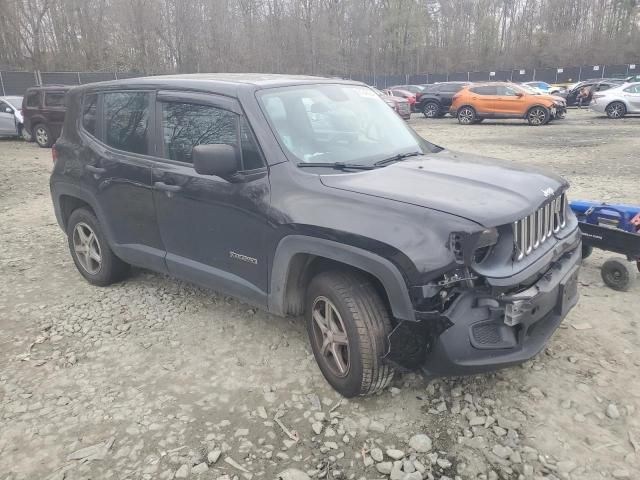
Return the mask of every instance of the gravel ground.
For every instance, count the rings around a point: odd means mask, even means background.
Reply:
[[[586,261],[581,276],[581,300],[540,356],[520,367],[470,378],[426,380],[416,375],[399,376],[389,390],[370,398],[342,401],[326,384],[314,362],[300,318],[276,318],[229,298],[154,273],[138,270],[125,282],[108,288],[90,287],[76,271],[68,253],[65,238],[55,222],[48,190],[50,153],[31,144],[0,139],[0,393],[0,479],[169,479],[173,478],[232,479],[425,479],[640,479],[640,396],[639,287],[626,294],[604,288],[597,270],[606,255],[597,252]],[[640,203],[640,117],[611,122],[587,112],[570,111],[566,120],[536,129],[517,122],[490,123],[463,128],[450,118],[429,121],[415,114],[411,124],[426,137],[450,148],[545,166],[565,176],[573,183],[573,196]]]

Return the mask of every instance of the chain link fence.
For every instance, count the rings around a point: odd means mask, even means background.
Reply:
[[[444,73],[431,73],[404,75],[354,75],[349,78],[382,88],[398,85],[409,84],[423,84],[447,81],[507,81],[522,82],[539,80],[549,83],[570,83],[588,79],[615,77],[622,78],[635,75],[640,75],[640,62],[636,64],[575,66],[551,68],[535,69],[522,69]],[[27,88],[40,85],[78,85],[95,82],[137,77],[143,75],[131,72],[31,72],[0,71],[0,95],[23,95]]]

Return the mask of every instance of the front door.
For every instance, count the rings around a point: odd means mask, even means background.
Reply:
[[[497,107],[497,113],[507,116],[520,116],[524,115],[526,111],[525,104],[521,96],[518,96],[518,91],[509,86],[499,85],[497,88],[498,99],[496,103]]]
[[[624,90],[624,95],[628,102],[631,108],[629,113],[640,113],[640,83],[629,87]]]
[[[167,252],[166,263],[170,273],[237,297],[257,305],[266,305],[267,289],[266,211],[269,199],[269,185],[267,171],[253,135],[237,103],[229,98],[212,95],[166,92],[158,92],[156,119],[162,159],[156,162],[153,169],[154,197],[161,236]],[[198,174],[193,168],[192,148],[200,144],[227,144],[236,147],[239,153],[239,173],[230,179]]]
[[[17,129],[15,116],[13,107],[4,101],[0,100],[0,136],[10,136],[17,135]]]

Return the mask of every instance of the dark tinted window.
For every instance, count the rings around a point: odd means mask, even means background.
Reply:
[[[96,135],[96,118],[97,104],[98,98],[97,94],[90,94],[84,96],[83,103],[82,124],[85,130],[92,135]]]
[[[63,107],[65,104],[64,100],[65,98],[65,92],[45,92],[45,100],[44,104],[48,107]]]
[[[148,154],[148,144],[147,137],[149,118],[149,95],[141,92],[128,92],[126,93],[110,93],[104,94],[104,112],[106,135],[106,143],[115,148],[133,153]]]
[[[31,92],[27,95],[26,106],[30,108],[34,108],[39,106],[39,92],[35,91],[37,92]]]
[[[464,85],[458,84],[446,84],[441,86],[440,91],[440,92],[445,93],[455,93],[462,89]]]
[[[264,165],[256,140],[247,121],[244,117],[241,117],[240,122],[240,127],[241,143],[243,167],[244,170],[251,170],[263,167]]]
[[[480,95],[497,95],[497,87],[495,86],[478,86],[480,87],[475,87],[471,89],[472,92],[477,94]]]
[[[162,130],[164,149],[164,157],[173,160],[192,164],[192,147],[202,144],[225,144],[238,145],[237,128],[238,115],[228,111],[211,106],[182,103],[162,103]]]

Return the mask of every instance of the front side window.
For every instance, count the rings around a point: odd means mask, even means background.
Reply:
[[[31,92],[27,95],[26,106],[29,108],[37,108],[39,105],[39,92],[35,91],[37,92]]]
[[[356,85],[328,84],[277,88],[262,91],[259,95],[261,107],[280,143],[297,162],[316,163],[331,163],[340,162],[369,164],[402,153],[425,153],[439,151],[437,147],[422,139],[370,88]]]
[[[45,92],[45,106],[50,107],[64,107],[65,103],[65,92]]]
[[[149,94],[142,92],[104,93],[104,111],[106,138],[106,144],[117,149],[133,153],[148,154],[149,98]]]
[[[98,94],[89,94],[84,96],[83,103],[82,123],[84,130],[91,134],[95,136],[96,132],[97,105],[98,99]]]
[[[162,133],[164,157],[168,159],[186,163],[193,163],[192,151],[195,146],[202,144],[219,144],[238,145],[238,117],[235,113],[212,106],[186,103],[171,103],[162,103]]]
[[[506,86],[498,86],[496,87],[497,91],[497,95],[504,96],[517,96],[517,92],[514,88]]]

